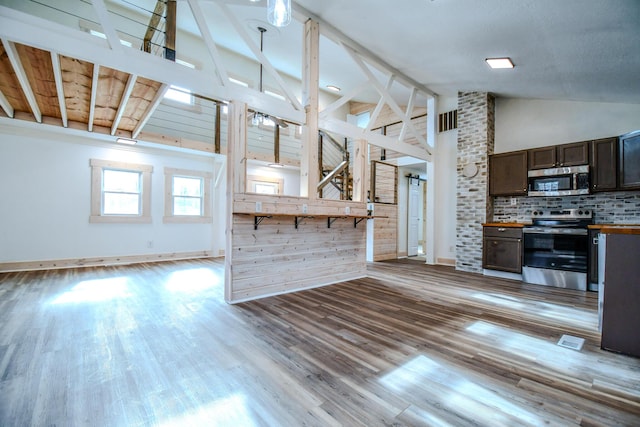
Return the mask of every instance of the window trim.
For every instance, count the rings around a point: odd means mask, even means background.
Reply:
[[[90,223],[151,223],[151,174],[153,171],[153,166],[115,161],[109,161],[97,159],[90,159],[91,173],[91,212],[89,220]],[[103,170],[110,169],[141,173],[142,184],[141,195],[141,211],[140,215],[104,215],[102,207],[103,199]]]
[[[209,172],[165,167],[164,170],[165,177],[164,200],[164,210],[163,223],[212,223],[211,189],[213,173]],[[173,180],[174,176],[193,178],[199,178],[203,180],[202,211],[202,215],[173,215]]]

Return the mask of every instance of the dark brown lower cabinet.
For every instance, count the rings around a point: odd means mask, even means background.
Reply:
[[[483,229],[483,269],[489,269],[517,273],[521,273],[522,269],[522,229],[518,227],[485,226]]]
[[[640,279],[640,263],[638,263],[638,253],[640,253],[640,235],[624,234],[607,234],[606,237],[603,305],[601,347],[605,349],[640,357],[640,339],[638,333],[640,329]]]

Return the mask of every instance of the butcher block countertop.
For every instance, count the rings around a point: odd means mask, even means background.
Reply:
[[[593,227],[595,229],[599,229],[601,233],[608,234],[636,234],[640,235],[640,225],[636,224],[602,224],[598,224],[597,227]],[[590,225],[589,228],[592,228]]]
[[[483,223],[482,225],[485,227],[496,227],[515,228],[521,228],[526,225],[528,225],[529,224],[519,223],[508,223],[504,222],[506,223]]]

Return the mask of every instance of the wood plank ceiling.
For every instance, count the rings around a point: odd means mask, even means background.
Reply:
[[[40,122],[119,136],[136,137],[142,127],[157,105],[159,99],[167,88],[162,83],[128,73],[29,46],[2,40],[0,47],[0,114],[17,119]]]

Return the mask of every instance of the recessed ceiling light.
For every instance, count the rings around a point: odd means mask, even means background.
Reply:
[[[121,144],[134,145],[137,143],[137,140],[132,139],[128,138],[124,138],[120,137],[121,138],[117,138],[116,142]]]
[[[485,60],[489,66],[493,69],[505,69],[514,68],[514,64],[512,63],[511,59],[507,57],[502,57],[504,58],[489,58],[485,59]]]
[[[327,85],[326,88],[332,91],[336,92],[340,92],[341,90],[341,88],[334,85]]]

